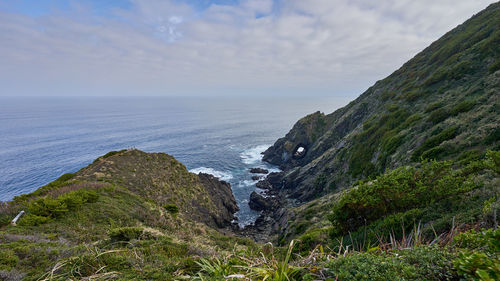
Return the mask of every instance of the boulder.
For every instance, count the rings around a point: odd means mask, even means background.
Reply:
[[[262,195],[254,191],[254,192],[251,193],[250,198],[249,205],[252,210],[260,211],[265,210],[271,208],[272,204],[271,200],[270,200]]]
[[[267,174],[270,172],[266,169],[260,168],[251,168],[250,171],[250,173],[257,174]]]

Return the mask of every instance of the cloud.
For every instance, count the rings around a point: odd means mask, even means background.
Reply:
[[[79,7],[38,17],[31,17],[17,13],[0,11],[0,73],[1,95],[212,95],[216,94],[247,95],[271,94],[282,95],[349,95],[354,98],[375,81],[389,74],[433,41],[494,1],[435,1],[383,0],[379,1],[343,0],[292,0],[286,1],[254,0],[242,1],[234,5],[211,5],[202,11],[179,1],[134,0],[129,9],[115,8],[112,17],[98,16],[90,9]]]

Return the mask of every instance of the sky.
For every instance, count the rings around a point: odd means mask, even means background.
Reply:
[[[84,1],[62,0],[0,0],[0,96],[246,96],[356,97],[378,80],[383,79],[431,43],[495,1],[479,0],[213,0],[90,0]]]

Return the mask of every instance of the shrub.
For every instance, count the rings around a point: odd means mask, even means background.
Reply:
[[[493,143],[499,140],[500,140],[500,127],[499,127],[497,128],[496,128],[492,131],[491,132],[483,141],[484,144],[488,145]]]
[[[450,115],[454,116],[460,114],[458,113],[466,112],[472,109],[476,104],[476,102],[468,100],[466,100],[456,105],[451,109],[450,114]]]
[[[61,217],[67,213],[67,212],[75,210],[79,208],[85,203],[91,203],[97,201],[99,194],[94,190],[90,190],[81,189],[73,191],[61,195],[55,198],[47,197],[41,198],[36,200],[30,201],[27,207],[28,214],[19,221],[23,225],[38,225],[46,222],[51,219]]]
[[[352,175],[356,176],[361,174],[367,177],[373,175],[377,172],[376,166],[371,161],[376,149],[381,143],[385,143],[394,136],[401,130],[401,126],[410,115],[405,109],[398,108],[396,105],[391,105],[387,108],[390,112],[381,116],[377,121],[373,119],[366,122],[363,127],[363,131],[354,137],[354,142],[355,144],[352,149],[353,151],[349,161],[349,170]],[[392,145],[397,144],[393,142]]]
[[[172,203],[173,204],[166,204],[162,206],[171,214],[173,214],[173,215],[178,213],[179,211],[179,209],[177,205]]]
[[[500,58],[498,59],[489,66],[488,69],[490,73],[497,72],[495,71],[500,70]]]
[[[409,91],[411,92],[406,92],[406,93],[402,95],[402,99],[403,97],[406,101],[411,102],[418,100],[421,97],[425,95],[425,93],[420,91]]]
[[[398,259],[394,257],[383,255],[377,255],[366,253],[354,254],[344,257],[335,259],[328,264],[328,276],[337,280],[416,280],[417,278],[416,269],[410,265],[402,262]]]
[[[40,216],[32,214],[26,214],[20,219],[18,224],[22,226],[37,226],[46,223],[50,221],[50,218],[45,216]]]
[[[435,102],[433,103],[428,105],[425,109],[425,113],[429,113],[435,110],[444,106],[442,102]]]
[[[445,141],[454,138],[458,133],[458,127],[454,126],[444,130],[438,134],[434,136],[429,138],[425,141],[422,144],[422,145],[415,150],[412,156],[412,160],[416,161],[424,152],[439,145],[440,144]],[[432,152],[432,153],[436,153],[437,151]],[[432,156],[431,152],[428,153]]]
[[[9,270],[15,267],[19,261],[19,259],[16,255],[13,250],[7,249],[1,249],[0,254],[0,270]]]
[[[493,230],[492,229],[479,232],[471,231],[457,235],[452,242],[462,249],[457,258],[453,260],[453,264],[458,271],[460,273],[469,279],[476,280],[500,280],[500,228]]]
[[[115,228],[110,230],[109,233],[111,240],[116,241],[128,241],[136,239],[139,239],[140,237],[143,233],[144,229],[141,227],[122,227],[120,228]]]
[[[471,190],[477,186],[466,176],[452,169],[451,162],[428,162],[422,164],[422,168],[402,167],[377,177],[374,181],[366,182],[344,194],[334,206],[329,218],[335,228],[339,229],[344,234],[355,230],[359,227],[368,224],[388,215],[430,205],[434,202],[458,195]]]
[[[427,120],[435,124],[439,123],[443,121],[449,117],[450,115],[446,109],[444,108],[440,108],[435,110],[434,110],[429,116]]]

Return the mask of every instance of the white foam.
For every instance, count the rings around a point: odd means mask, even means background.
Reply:
[[[202,173],[210,174],[220,179],[221,180],[227,181],[233,178],[232,174],[229,172],[218,171],[212,168],[203,167],[199,167],[194,169],[189,170],[189,172],[197,174],[201,172]]]
[[[263,156],[261,153],[265,151],[269,146],[270,145],[258,145],[260,146],[253,147],[242,152],[240,155],[241,158],[243,163],[248,164],[248,165],[255,164],[261,161]]]
[[[255,183],[258,181],[250,180],[242,180],[244,181],[239,181],[238,186],[239,187],[246,187],[250,186],[255,185]]]

